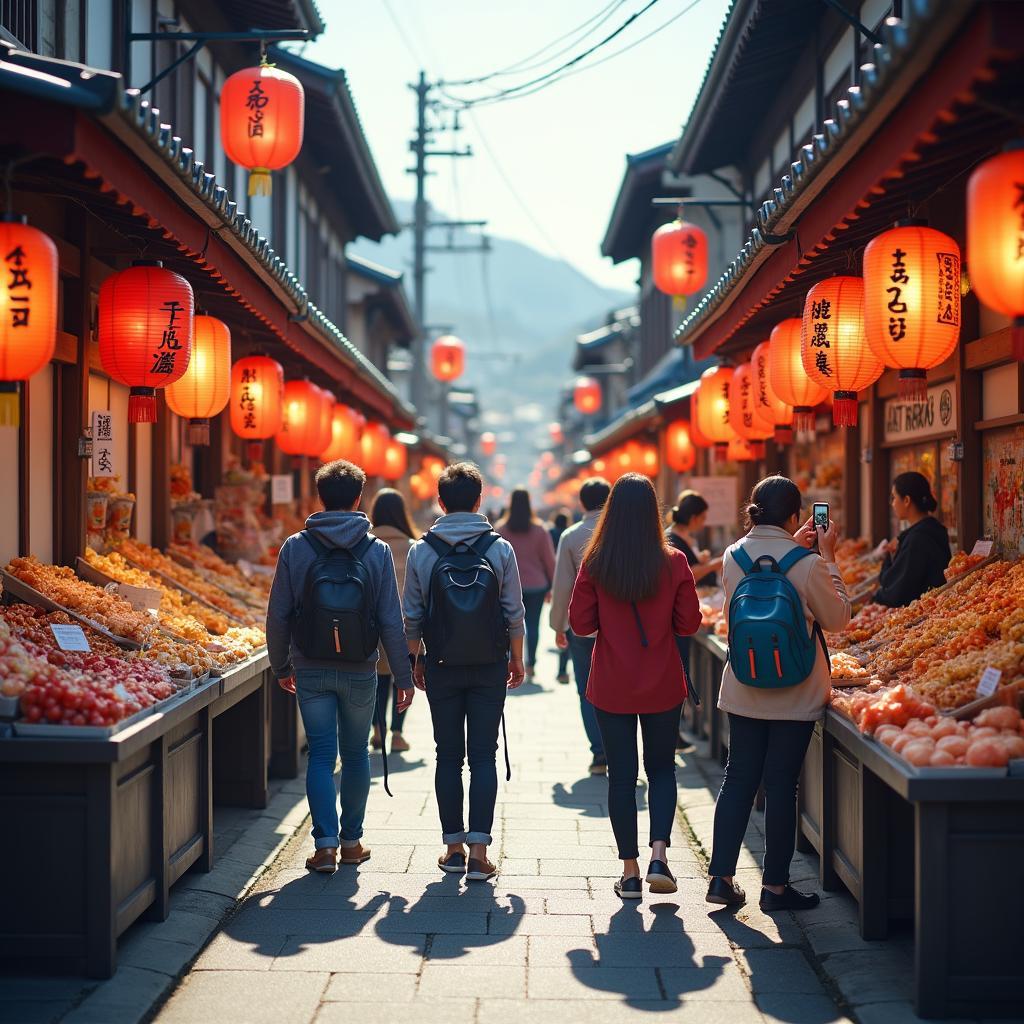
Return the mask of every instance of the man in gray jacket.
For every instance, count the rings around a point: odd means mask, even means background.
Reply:
[[[320,556],[314,544],[327,548],[355,549],[369,533],[370,519],[357,510],[366,477],[361,469],[348,461],[340,460],[321,466],[314,479],[325,510],[311,515],[304,524],[314,543],[302,533],[291,535],[282,546],[269,599],[266,631],[271,668],[283,690],[296,695],[309,745],[306,788],[313,824],[314,854],[305,862],[308,870],[331,874],[336,870],[339,850],[341,864],[359,864],[370,858],[370,850],[361,844],[370,780],[368,741],[376,700],[376,649],[367,661],[315,660],[304,656],[295,643],[294,628],[309,569]],[[376,538],[360,557],[370,579],[372,610],[399,694],[399,710],[410,706],[414,694],[395,570],[389,546]],[[340,788],[341,818],[333,775],[338,754],[342,764]]]
[[[577,636],[569,629],[568,608],[585,550],[590,541],[603,507],[610,493],[610,484],[602,477],[591,477],[582,484],[578,497],[585,513],[582,521],[567,529],[561,536],[557,550],[555,574],[552,590],[550,613],[550,625],[555,632],[557,646],[569,649],[579,696],[582,720],[592,754],[592,762],[589,768],[591,774],[606,774],[607,762],[595,712],[586,695],[595,638]]]
[[[481,664],[444,663],[428,639],[426,661],[416,661],[415,686],[425,689],[430,708],[436,747],[435,791],[446,851],[437,863],[443,872],[466,873],[469,880],[487,880],[497,871],[487,857],[497,793],[496,748],[507,689],[517,688],[524,680],[523,647],[525,610],[515,554],[509,542],[493,534],[490,522],[479,512],[483,480],[475,464],[461,463],[447,467],[438,481],[439,502],[445,514],[436,521],[429,532],[440,548],[471,545],[487,536],[489,545],[483,555],[497,579],[499,609],[509,636],[505,651],[493,646],[495,661]],[[417,541],[409,551],[403,600],[410,655],[418,652],[421,639],[433,632],[432,616],[441,614],[430,606],[431,581],[440,557],[428,538]],[[462,769],[467,752],[471,776],[469,796],[469,831],[465,829]],[[444,623],[456,647],[459,642],[459,622]],[[472,583],[466,583],[467,592],[482,574],[477,572]],[[469,843],[468,867],[464,846]]]

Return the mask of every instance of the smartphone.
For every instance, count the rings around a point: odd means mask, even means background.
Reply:
[[[823,530],[827,530],[829,525],[830,511],[829,504],[825,502],[814,502],[812,512],[813,524],[816,528],[820,527]],[[816,551],[818,546],[817,534],[816,532],[814,546]]]

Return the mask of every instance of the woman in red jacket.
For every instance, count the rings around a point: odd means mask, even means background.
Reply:
[[[676,805],[675,748],[681,706],[686,696],[686,682],[674,636],[694,634],[702,621],[693,576],[684,554],[669,547],[662,532],[656,492],[647,477],[633,473],[621,477],[613,488],[585,554],[570,603],[569,616],[572,632],[583,637],[597,633],[586,697],[595,707],[608,761],[609,813],[624,872],[613,888],[622,899],[641,898],[635,789],[638,777],[637,720],[643,737],[643,759],[648,782],[651,860],[646,879],[653,893],[674,893],[678,886],[666,863]]]

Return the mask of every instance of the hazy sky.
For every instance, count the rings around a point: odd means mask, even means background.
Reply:
[[[457,146],[471,145],[477,155],[468,159],[434,158],[428,166],[437,174],[427,179],[428,198],[446,211],[466,219],[486,219],[493,234],[519,239],[551,254],[559,254],[602,283],[629,289],[636,275],[634,261],[614,269],[598,250],[625,166],[625,156],[676,139],[700,84],[729,0],[656,0],[654,6],[578,68],[618,51],[664,25],[664,30],[600,67],[578,73],[531,96],[479,108],[464,118]],[[497,78],[483,86],[448,89],[452,95],[468,96],[514,85],[545,73],[609,34],[650,0],[519,0],[501,4],[479,0],[317,0],[328,30],[305,50],[306,57],[347,71],[358,110],[386,187],[394,199],[412,198],[414,189],[408,145],[415,123],[415,96],[407,87],[423,65],[431,78],[452,81],[478,76],[516,64],[607,8],[610,17],[577,43],[575,33],[526,63],[537,67]],[[435,148],[453,149],[450,131],[435,137]],[[496,166],[500,167],[522,201],[518,203]]]

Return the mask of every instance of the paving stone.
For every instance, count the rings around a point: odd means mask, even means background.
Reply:
[[[914,1011],[912,1003],[908,1000],[894,1002],[878,1002],[858,1006],[856,1010],[857,1019],[862,1024],[920,1024],[921,1020]],[[943,1024],[977,1024],[974,1022],[960,1018],[943,1018]]]
[[[375,937],[353,937],[316,942],[305,935],[288,937],[273,960],[271,970],[277,972],[308,971],[353,974],[388,972],[398,975],[418,973],[422,965],[426,939],[425,935],[404,935],[399,942],[382,941]]]
[[[118,966],[128,965],[153,971],[175,978],[188,963],[195,957],[197,945],[190,942],[171,941],[151,935],[140,941],[126,944],[124,948],[118,951]]]
[[[432,939],[426,964],[449,963],[473,967],[494,965],[505,966],[525,965],[527,961],[527,935],[490,935],[437,935]]]
[[[795,949],[749,949],[741,954],[754,993],[759,996],[763,994],[823,994],[821,982],[808,963],[802,951]]]
[[[768,1022],[792,1022],[792,1024],[851,1024],[850,1018],[839,1010],[831,998],[822,994],[790,993],[763,994],[756,997],[756,1003]],[[897,1024],[890,1018],[886,1018],[885,1024]],[[868,1024],[861,1016],[859,1024]]]
[[[512,876],[499,874],[500,884],[509,891],[526,890],[589,890],[586,876],[540,876],[516,875]]]
[[[529,937],[529,967],[540,966],[566,967],[576,964],[580,966],[593,966],[597,959],[597,947],[592,936],[537,935]]]
[[[197,1024],[204,1021],[240,1021],[239,1009],[244,1007],[244,1024],[307,1024],[313,1020],[329,978],[327,973],[278,973],[234,971],[223,972],[206,971],[189,974],[159,1016],[160,1024]],[[107,1019],[107,1024],[120,1023],[120,1017]]]
[[[395,1024],[397,1013],[389,991],[387,999],[379,1002],[363,1002],[345,1003],[336,1001],[323,1003],[315,1019],[315,1024],[352,1024],[357,1021],[361,1024]],[[458,1020],[472,1020],[476,1011],[476,1000],[459,998],[441,1001],[429,1001],[419,997],[411,1006],[402,1005],[402,1009],[409,1009],[416,1024],[450,1024]],[[363,999],[368,994],[364,990]]]
[[[217,935],[200,955],[192,970],[219,970],[269,971],[275,957],[286,942],[286,936],[267,936],[255,947],[252,942],[236,939],[225,933]]]
[[[368,994],[386,993],[386,1004],[410,1002],[414,999],[418,982],[418,974],[404,974],[391,972],[376,974],[370,973],[368,969],[350,973],[336,973],[332,975],[323,999],[351,1004],[358,1003],[366,999]],[[393,1024],[400,1015],[391,1010],[389,1024]],[[347,1020],[350,1024],[353,1018],[349,1016]],[[359,1020],[365,1020],[361,1013]]]
[[[830,922],[807,926],[804,930],[808,941],[815,954],[820,957],[832,953],[873,949],[873,944],[860,938],[859,929],[855,923],[851,922]]]
[[[697,1002],[701,1003],[739,1001],[750,999],[750,992],[738,968],[732,960],[712,966],[689,968],[662,967],[657,970],[666,998],[684,1003]]]
[[[514,915],[491,913],[489,921],[489,935],[559,935],[570,936],[577,935],[590,936],[594,930],[590,916],[580,914],[566,914],[560,915],[537,913]]]
[[[718,933],[698,933],[683,935],[646,933],[633,935],[596,935],[596,941],[599,952],[600,962],[604,967],[628,966],[639,963],[657,967],[710,967],[732,962],[732,952],[727,940]]]
[[[530,966],[527,981],[529,999],[550,999],[554,1000],[573,999],[585,1000],[594,999],[640,999],[657,1000],[662,997],[655,969],[644,966],[637,966],[617,968],[597,967],[540,967]]]
[[[514,1003],[500,999],[481,1000],[477,1024],[551,1024],[556,1021],[560,1024],[618,1024],[658,1020],[658,1015],[671,1011],[671,1020],[683,1024],[764,1024],[764,1019],[752,1002],[702,1003],[679,1007],[670,1001],[597,999],[579,1000],[532,1000]]]
[[[448,964],[427,963],[421,974],[418,995],[427,998],[526,998],[526,966],[484,966],[476,967]]]
[[[152,1005],[172,988],[172,980],[165,974],[130,966],[124,966],[119,968],[113,977],[98,987],[64,1018],[62,1024],[133,1024],[148,1017]]]
[[[884,946],[861,952],[843,952],[830,955],[825,963],[827,972],[835,981],[840,991],[852,1006],[858,1008],[865,1004],[884,1002],[909,1001],[912,997],[913,969],[912,962],[900,953]]]

